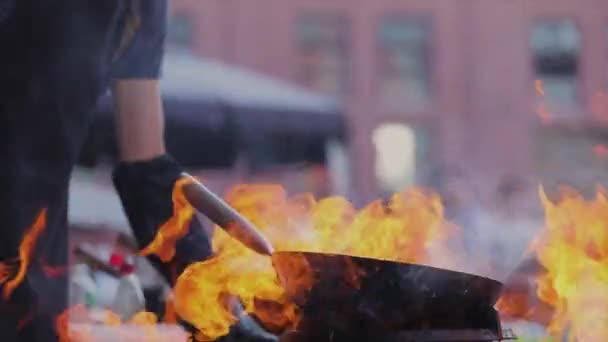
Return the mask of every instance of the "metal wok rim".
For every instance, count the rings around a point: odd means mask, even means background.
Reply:
[[[477,279],[492,283],[501,288],[505,285],[497,280],[490,278],[470,273],[447,269],[424,264],[408,263],[393,260],[352,255],[336,253],[330,253],[306,251],[288,251],[282,250],[273,252],[272,256],[284,254],[284,255],[295,254],[300,254],[313,256],[332,257],[346,257],[358,259],[360,260],[380,262],[389,264],[409,266],[422,267],[429,269],[430,271],[462,276],[463,275],[471,278],[472,279]]]

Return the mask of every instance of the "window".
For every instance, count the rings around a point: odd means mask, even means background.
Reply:
[[[170,46],[182,48],[191,48],[193,44],[194,36],[194,18],[186,13],[176,13],[170,18],[168,30],[167,35],[167,41]]]
[[[297,45],[299,61],[298,66],[298,77],[304,85],[326,94],[338,96],[343,95],[346,89],[348,41],[347,37],[348,27],[346,17],[335,15],[309,15],[301,18],[297,25]]]
[[[545,96],[550,103],[567,104],[574,104],[577,100],[577,87],[580,52],[580,37],[578,29],[574,21],[566,19],[560,20],[546,20],[536,23],[531,34],[531,45],[533,57],[533,65],[536,79],[543,82]]]
[[[426,20],[415,18],[388,16],[382,21],[379,33],[379,66],[380,94],[382,103],[388,107],[412,110],[421,110],[427,105],[431,94],[430,59],[430,30]]]
[[[420,176],[422,176],[430,165],[428,158],[429,154],[425,131],[415,127],[404,124],[391,123],[381,125],[375,129],[372,138],[373,143],[376,151],[375,170],[376,177],[383,191],[393,192],[402,190],[405,187],[410,186],[421,181]]]
[[[608,155],[605,150],[608,145],[608,135],[601,131],[575,130],[552,128],[542,128],[535,134],[536,142],[536,164],[538,175],[543,185],[547,190],[554,191],[561,185],[569,185],[584,193],[589,195],[593,194],[597,185],[608,186]]]

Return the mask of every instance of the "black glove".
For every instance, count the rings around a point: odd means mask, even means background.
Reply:
[[[231,327],[229,334],[217,340],[217,342],[278,342],[280,338],[267,332],[249,315],[243,315],[237,323]]]
[[[142,162],[122,163],[115,168],[113,175],[113,180],[136,239],[140,248],[144,248],[153,241],[161,225],[173,216],[173,205],[172,196],[175,183],[181,177],[182,169],[174,160],[167,156],[162,156],[149,161]],[[212,255],[210,239],[198,220],[194,218],[190,225],[188,234],[177,242],[175,255],[171,262],[167,263],[162,262],[156,255],[149,255],[148,258],[154,266],[169,282],[173,286],[178,275],[190,264],[207,259]],[[236,341],[269,342],[277,341],[276,337],[267,333],[250,317],[245,315],[232,328],[229,334],[221,340],[227,342]],[[185,322],[180,322],[189,331],[194,333],[195,329]]]
[[[161,225],[171,218],[173,214],[173,206],[172,195],[175,183],[181,177],[182,169],[174,160],[167,156],[162,156],[149,161],[122,163],[117,166],[113,173],[113,181],[134,234],[140,248],[144,248],[153,241]],[[190,225],[188,234],[176,243],[176,255],[170,263],[164,263],[155,254],[147,257],[157,270],[173,285],[178,275],[190,264],[207,259],[212,255],[210,239],[207,233],[198,220],[194,218]]]

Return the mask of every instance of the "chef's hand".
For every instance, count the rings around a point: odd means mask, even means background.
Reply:
[[[167,154],[147,161],[123,162],[117,165],[113,173],[113,181],[140,249],[144,248],[152,242],[158,232],[160,226],[171,218],[174,212],[172,195],[175,183],[181,176],[183,169]],[[173,285],[178,275],[190,264],[207,259],[212,255],[210,240],[207,232],[195,216],[190,223],[188,234],[176,242],[176,252],[174,257],[170,262],[164,263],[155,255],[149,255],[148,258],[158,271]]]
[[[240,301],[235,297],[227,302],[231,303],[233,312],[236,317],[239,317],[239,321],[231,327],[229,334],[217,340],[217,342],[278,342],[278,337],[267,332],[249,315],[246,312]]]
[[[135,236],[140,248],[146,247],[155,237],[160,226],[173,216],[173,207],[172,194],[175,183],[181,177],[182,171],[181,167],[168,156],[164,155],[148,161],[132,162],[122,162],[115,169],[113,175],[114,183]],[[172,286],[177,276],[190,264],[207,259],[212,255],[212,251],[209,237],[198,219],[194,217],[190,225],[188,234],[176,243],[176,253],[173,259],[168,263],[162,262],[155,254],[147,257]],[[250,316],[241,314],[245,311],[238,302],[234,302],[234,311],[241,319],[232,328],[229,334],[220,340],[224,342],[240,341],[259,342],[270,342],[277,341],[276,337],[263,330]]]
[[[263,330],[255,320],[248,315],[242,315],[239,321],[234,325],[232,327],[229,334],[217,340],[217,342],[278,342],[280,338]]]

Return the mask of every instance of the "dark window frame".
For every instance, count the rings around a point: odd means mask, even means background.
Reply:
[[[436,22],[435,17],[432,13],[422,12],[407,12],[391,11],[381,15],[376,19],[374,36],[375,56],[375,74],[376,92],[375,96],[380,99],[382,95],[382,84],[386,81],[383,76],[385,66],[383,64],[384,46],[382,34],[385,26],[388,22],[409,22],[413,24],[419,24],[425,31],[424,55],[426,70],[426,85],[427,91],[425,100],[420,108],[409,108],[405,107],[403,111],[420,113],[428,110],[439,94],[437,78],[437,68],[436,49],[437,45],[436,38]]]
[[[554,105],[574,107],[580,106],[584,100],[583,85],[583,75],[584,31],[582,26],[577,18],[570,16],[558,16],[554,17],[537,17],[531,22],[528,34],[528,47],[530,52],[531,70],[534,80],[544,80],[550,77],[564,77],[571,74],[573,88],[572,101],[567,101],[560,99],[552,98],[545,82],[544,83],[545,96]],[[553,26],[566,25],[571,25],[577,37],[576,46],[573,51],[564,50],[553,53],[546,51],[538,50],[534,42],[535,30],[541,29],[541,25]],[[553,32],[554,35],[559,33]]]
[[[321,91],[323,90],[314,87],[312,81],[307,80],[307,76],[312,72],[306,69],[307,65],[303,56],[306,48],[303,35],[302,36],[303,25],[309,25],[305,22],[310,21],[320,23],[329,23],[328,27],[334,25],[338,28],[335,31],[338,36],[337,40],[338,42],[337,47],[339,51],[339,59],[342,63],[338,68],[338,78],[339,85],[337,90],[328,94],[339,97],[347,96],[351,91],[351,84],[353,79],[351,62],[350,58],[352,55],[352,20],[348,13],[340,11],[333,11],[329,12],[321,11],[303,11],[297,15],[294,25],[292,25],[292,40],[296,54],[296,77],[298,81],[314,90]]]

